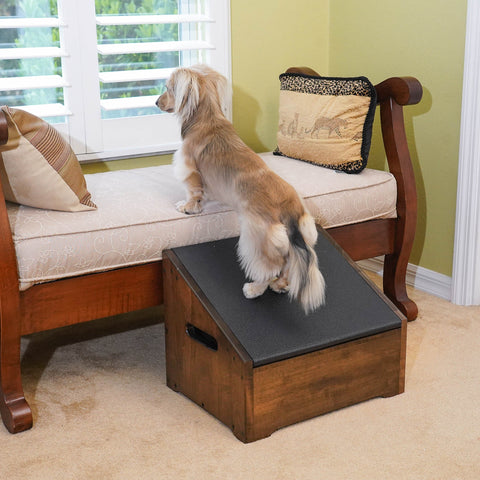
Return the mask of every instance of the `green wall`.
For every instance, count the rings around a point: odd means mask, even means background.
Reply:
[[[410,262],[440,273],[450,276],[452,272],[459,140],[464,49],[467,0],[448,1],[430,0],[384,0],[380,2],[373,0],[335,0],[330,3],[329,73],[333,75],[367,75],[375,84],[390,76],[408,75],[417,77],[424,86],[424,95],[420,105],[405,108],[405,117],[409,142],[417,180],[419,214],[416,239]],[[376,149],[371,154],[372,165],[383,163],[383,151]],[[378,125],[375,134],[379,134]]]
[[[233,85],[233,123],[243,140],[257,152],[272,150],[276,144],[276,131],[278,124],[279,75],[289,67],[307,65],[325,74],[328,68],[329,0],[263,0],[259,1],[243,0],[231,0],[232,69]]]
[[[451,275],[453,252],[461,100],[466,9],[467,0],[415,0],[356,1],[352,0],[256,0],[231,0],[232,69],[233,91],[233,122],[242,139],[257,152],[274,149],[278,116],[278,75],[290,66],[307,65],[326,75],[366,75],[375,84],[390,76],[408,75],[417,77],[424,85],[424,97],[419,105],[407,108],[405,118],[417,180],[419,215],[416,240],[410,262],[446,275]],[[110,169],[142,167],[170,161],[171,156],[164,156],[84,165],[84,172],[92,172]],[[385,165],[383,149],[379,147],[379,129],[376,121],[370,165],[381,169]]]

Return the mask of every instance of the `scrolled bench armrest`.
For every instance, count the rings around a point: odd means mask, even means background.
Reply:
[[[319,73],[312,69],[308,67],[291,67],[287,69],[285,73],[301,74],[306,75],[319,76]]]
[[[416,78],[408,76],[402,77],[392,77],[385,80],[375,86],[377,93],[377,102],[381,103],[392,97],[398,105],[411,105],[419,103],[423,94],[423,89],[421,84]],[[308,67],[302,67],[291,67],[286,70],[286,73],[291,73],[316,76],[320,75],[316,71]]]
[[[405,77],[392,77],[385,80],[375,86],[377,93],[377,102],[381,103],[391,98],[399,105],[413,105],[419,103],[423,94],[423,89],[421,83],[416,78],[407,76]]]
[[[2,110],[1,112],[0,110],[0,145],[4,145],[8,140],[8,127],[6,117]]]
[[[16,259],[11,229],[8,217],[7,210],[1,182],[0,183],[0,268],[2,271],[0,278],[0,318],[3,308],[2,304],[8,304],[14,300],[11,295],[18,296],[18,279]],[[8,138],[8,133],[6,115],[0,110],[0,145],[6,144]]]

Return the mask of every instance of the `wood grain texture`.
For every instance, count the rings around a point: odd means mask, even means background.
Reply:
[[[18,272],[12,235],[6,209],[0,207],[0,340],[0,411],[2,419],[9,432],[14,433],[30,428],[32,424],[32,413],[24,395],[21,378],[20,357],[21,319],[19,305]],[[0,206],[5,205],[2,187],[0,182]]]
[[[391,331],[268,365],[254,369],[254,412],[252,420],[254,427],[251,439],[263,438],[279,428],[379,396],[392,396],[403,392],[403,387],[400,391],[401,341],[401,329],[396,329]]]
[[[416,304],[409,299],[406,291],[405,278],[409,258],[414,241],[417,217],[417,202],[416,185],[405,132],[402,107],[392,99],[382,103],[380,109],[382,121],[382,130],[385,150],[389,159],[389,167],[397,182],[397,212],[398,218],[395,235],[395,248],[393,253],[386,256],[384,266],[384,291],[391,298],[395,299],[396,304],[409,319],[417,318],[418,310]]]
[[[239,357],[237,350],[225,336],[182,276],[167,256],[164,260],[165,292],[165,324],[167,385],[174,390],[182,393],[227,425],[238,438],[246,438],[248,434],[245,419],[252,402],[247,402],[247,398],[251,393],[252,373],[252,363],[244,351]],[[187,324],[192,324],[216,339],[218,347],[215,351],[187,335]]]
[[[394,238],[397,220],[395,219],[380,219],[366,222],[327,229],[329,234],[343,249],[350,257],[354,261],[390,254],[394,252]]]
[[[0,145],[3,145],[7,143],[8,139],[8,127],[7,120],[5,114],[1,111],[0,118]]]
[[[22,335],[83,322],[158,305],[163,302],[162,278],[162,270],[160,261],[150,264],[140,265],[50,282],[33,286],[20,294],[20,309],[22,321]]]

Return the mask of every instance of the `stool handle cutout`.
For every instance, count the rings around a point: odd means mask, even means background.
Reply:
[[[186,327],[186,333],[189,337],[198,342],[202,344],[206,347],[214,351],[218,351],[218,342],[214,337],[202,330],[189,323]]]

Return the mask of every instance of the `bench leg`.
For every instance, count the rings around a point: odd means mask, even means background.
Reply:
[[[31,428],[33,423],[31,410],[23,394],[23,389],[8,392],[8,394],[4,393],[4,388],[2,386],[0,402],[0,407],[2,420],[7,429],[11,433],[17,433]]]
[[[408,297],[406,287],[406,273],[408,262],[408,255],[406,260],[396,254],[391,254],[386,256],[385,254],[383,280],[383,289],[385,294],[397,307],[406,317],[408,321],[416,320],[418,313],[418,306]]]
[[[6,305],[0,305],[0,411],[3,422],[10,433],[17,433],[28,429],[32,427],[32,412],[25,398],[22,385],[20,362],[20,322],[17,308],[10,309],[10,313],[14,311],[14,315],[8,315]]]

